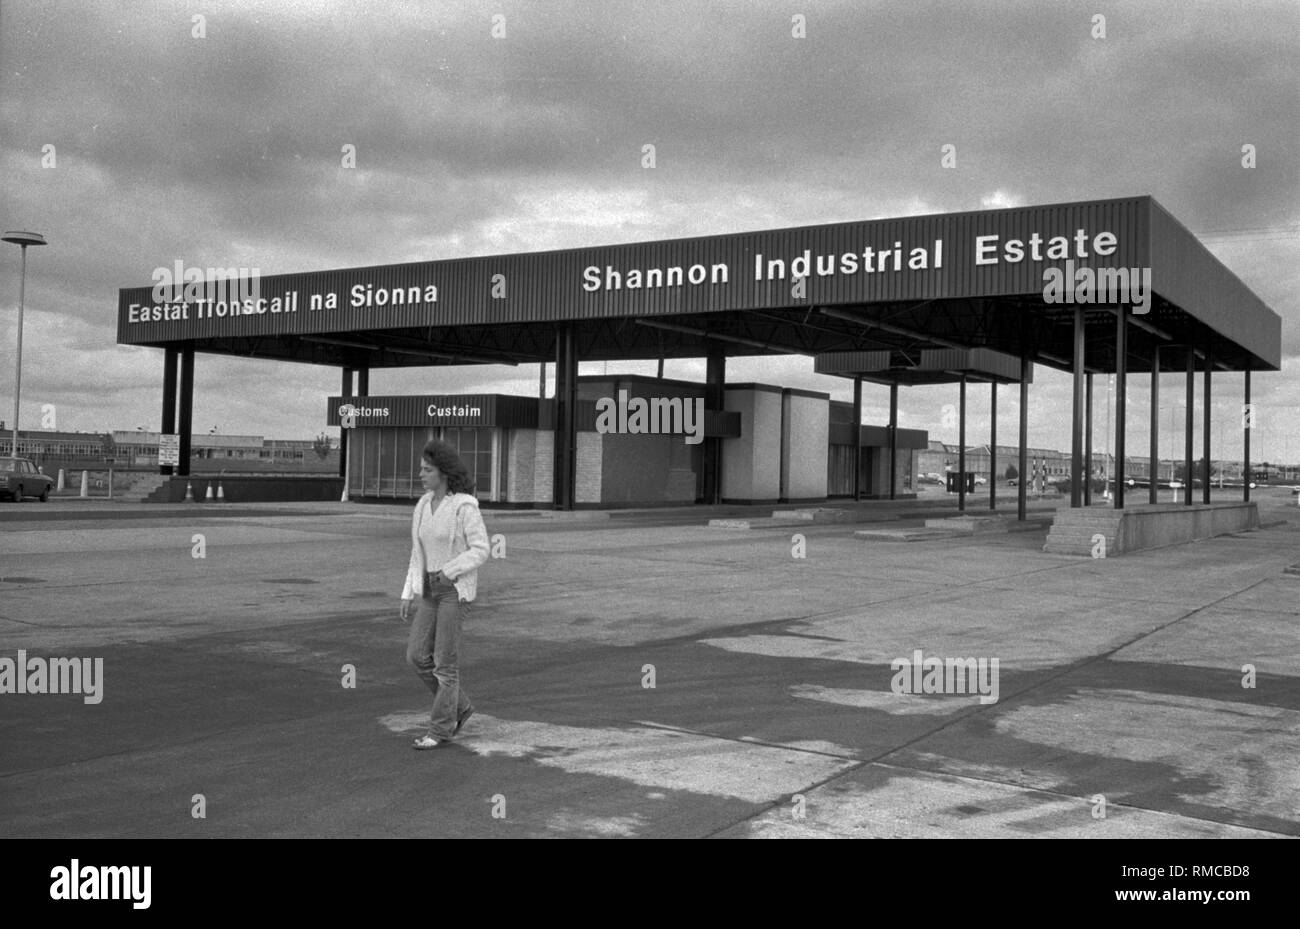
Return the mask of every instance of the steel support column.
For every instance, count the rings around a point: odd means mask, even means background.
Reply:
[[[557,325],[556,356],[556,387],[554,401],[553,446],[553,508],[557,510],[573,510],[575,501],[576,481],[576,409],[578,364],[574,326],[571,322]]]
[[[1116,333],[1116,407],[1115,422],[1116,476],[1114,500],[1114,508],[1123,509],[1124,501],[1126,450],[1126,398],[1127,376],[1127,322],[1128,306],[1121,303],[1117,308]]]
[[[1081,306],[1076,305],[1074,312],[1073,327],[1073,383],[1072,408],[1071,475],[1071,508],[1081,507],[1081,485],[1083,414],[1084,391],[1085,335],[1084,312]]]
[[[1028,383],[1030,364],[1026,347],[1022,340],[1020,358],[1019,408],[1019,433],[1018,437],[1019,447],[1017,487],[1017,519],[1025,522],[1027,515],[1027,482],[1028,478],[1027,431]]]
[[[340,477],[347,477],[347,466],[349,447],[349,434],[351,430],[347,428],[340,428],[340,455],[338,468]],[[354,369],[350,367],[343,367],[341,381],[341,395],[346,403],[347,398],[354,396],[354,384],[353,377]]]
[[[1190,344],[1186,346],[1187,353],[1186,368],[1185,448],[1184,475],[1184,504],[1188,506],[1192,505],[1193,459],[1193,425],[1195,354]]]
[[[896,499],[897,482],[896,477],[897,443],[897,421],[898,385],[895,383],[890,385],[890,403],[888,445],[889,463],[888,467],[889,481],[889,500]]]
[[[959,397],[959,453],[958,470],[959,476],[958,505],[959,511],[964,512],[965,508],[966,491],[966,399],[967,377],[964,373],[960,376]]]
[[[179,411],[177,428],[179,451],[179,462],[178,469],[175,473],[179,476],[189,476],[190,470],[193,400],[194,371],[195,353],[192,343],[186,343],[180,355]]]
[[[162,434],[174,434],[176,421],[177,381],[179,351],[173,347],[167,347],[165,351],[164,366],[162,411],[160,430]],[[174,473],[174,467],[170,465],[159,465],[159,474],[170,475]]]
[[[854,376],[853,411],[852,416],[853,422],[852,439],[853,443],[852,458],[853,475],[852,482],[852,492],[855,502],[861,500],[861,476],[862,454],[861,442],[862,394],[862,380],[860,376]]]
[[[1153,349],[1150,400],[1149,476],[1149,503],[1154,504],[1158,503],[1159,442],[1159,387],[1160,345],[1156,344]]]
[[[997,381],[993,381],[989,386],[988,433],[988,509],[997,509]]]
[[[1248,366],[1244,372],[1243,448],[1244,455],[1243,470],[1243,501],[1249,502],[1251,485],[1251,454],[1250,441],[1254,415],[1251,406],[1251,373]]]
[[[1213,362],[1210,346],[1207,341],[1205,357],[1204,384],[1203,391],[1203,464],[1202,475],[1203,491],[1202,502],[1208,505],[1211,501],[1211,464],[1212,448],[1211,444],[1212,430],[1212,416],[1211,385]]]
[[[1083,504],[1086,508],[1091,505],[1091,487],[1093,468],[1093,373],[1085,373],[1085,415],[1084,458]]]
[[[725,373],[726,359],[725,350],[717,343],[710,343],[706,357],[705,411],[723,411],[725,404]],[[703,502],[708,505],[716,505],[721,502],[722,452],[722,437],[704,438],[704,485]]]

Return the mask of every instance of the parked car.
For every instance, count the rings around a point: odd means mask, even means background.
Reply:
[[[16,502],[21,502],[26,496],[35,496],[42,502],[46,502],[54,483],[53,479],[39,472],[31,459],[11,457],[0,457],[0,494],[7,494]]]
[[[987,484],[987,480],[982,477],[976,476],[974,479],[974,483],[977,485],[983,485]]]
[[[1018,478],[1012,478],[1007,480],[1007,486],[1012,487],[1018,487]]]

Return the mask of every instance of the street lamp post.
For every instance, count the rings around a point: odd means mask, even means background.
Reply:
[[[17,352],[15,362],[15,386],[12,441],[11,455],[17,458],[18,450],[19,411],[21,384],[21,366],[23,319],[25,296],[25,278],[26,250],[29,245],[41,246],[47,244],[42,235],[24,231],[7,231],[0,239],[6,242],[19,245],[21,249],[20,294],[17,330]]]

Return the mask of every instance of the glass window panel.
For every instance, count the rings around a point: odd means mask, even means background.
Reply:
[[[380,494],[384,496],[396,496],[396,479],[394,469],[396,450],[396,430],[390,429],[378,429],[380,440],[379,448]]]
[[[418,496],[424,493],[419,476],[423,446],[425,441],[424,430],[418,427],[410,427],[412,445],[409,467],[408,492],[411,496]]]
[[[362,443],[358,441],[359,433],[348,434],[348,445],[347,450],[349,490],[350,494],[363,494],[363,466]],[[343,434],[348,430],[341,430],[340,442]],[[340,444],[340,455],[344,454]]]
[[[377,496],[379,492],[379,439],[378,430],[374,429],[359,430],[363,438],[364,449],[363,458],[364,465],[363,488],[363,493],[372,496]]]
[[[393,430],[396,434],[396,452],[394,460],[395,476],[395,488],[397,493],[403,496],[409,496],[411,492],[412,465],[416,452],[414,447],[415,441],[414,430],[408,427]]]

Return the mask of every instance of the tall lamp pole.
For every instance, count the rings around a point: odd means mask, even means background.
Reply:
[[[21,251],[20,293],[17,332],[17,353],[15,363],[15,388],[11,455],[17,458],[21,381],[21,366],[23,319],[25,296],[25,278],[26,250],[28,246],[41,246],[47,244],[42,235],[24,231],[7,231],[0,239],[5,242],[20,245]]]

